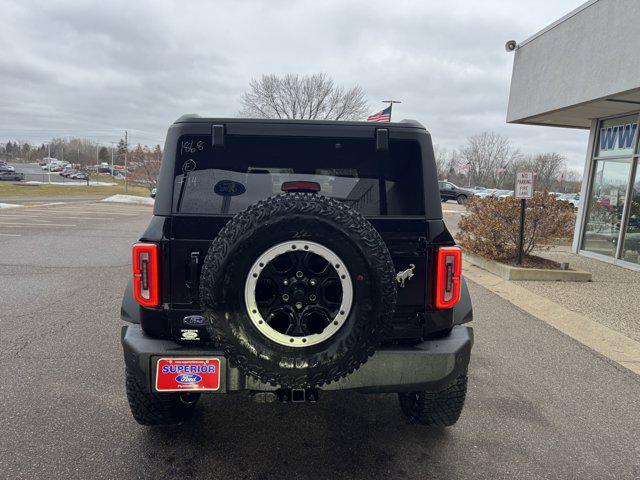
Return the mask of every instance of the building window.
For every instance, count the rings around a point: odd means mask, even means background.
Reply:
[[[592,252],[614,257],[616,253],[626,195],[630,166],[630,159],[625,160],[597,160],[595,166],[593,180],[588,199],[587,221],[585,227],[583,245],[583,249]]]
[[[622,260],[640,265],[640,168],[636,167],[635,180],[633,184],[632,193],[629,202],[629,208],[628,221],[624,238],[623,248],[621,254]]]
[[[634,153],[638,136],[638,114],[606,120],[600,122],[594,147],[593,169],[588,191],[585,201],[586,213],[581,246],[582,250],[606,256],[615,260],[620,259],[640,264],[638,258],[638,245],[640,233],[638,202],[639,186],[634,187],[632,192],[628,192],[633,167],[638,158]],[[624,248],[619,248],[622,241]],[[629,219],[628,223],[623,220]]]

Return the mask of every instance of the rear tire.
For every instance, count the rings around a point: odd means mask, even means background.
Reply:
[[[444,198],[441,197],[441,201],[442,203],[446,203],[448,199]]]
[[[188,399],[177,393],[160,394],[146,391],[131,370],[126,369],[126,389],[127,397],[132,414],[135,420],[140,424],[146,426],[172,425],[182,423],[190,418],[193,412],[199,396],[197,393]]]
[[[402,411],[412,424],[413,423],[428,426],[446,427],[454,425],[458,420],[462,412],[466,395],[468,379],[466,372],[455,379],[455,381],[447,387],[439,391],[427,391],[404,393],[399,393],[400,406]]]
[[[467,196],[462,194],[463,195],[459,195],[456,199],[458,204],[464,204],[467,200]]]

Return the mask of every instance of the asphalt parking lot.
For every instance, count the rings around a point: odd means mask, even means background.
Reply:
[[[62,182],[66,180],[65,178],[61,176],[56,172],[50,172],[42,170],[42,167],[37,164],[31,163],[16,163],[12,164],[17,172],[24,173],[25,181],[56,182]]]
[[[640,477],[640,378],[600,356],[481,287],[470,283],[475,309],[476,344],[472,355],[469,400],[460,422],[449,430],[431,430],[407,424],[393,395],[326,394],[316,405],[255,404],[242,395],[203,398],[194,419],[184,426],[153,430],[137,425],[131,418],[124,393],[119,311],[121,295],[129,275],[130,247],[147,225],[151,208],[91,202],[0,210],[0,392],[2,419],[0,426],[0,477],[9,479],[94,478],[348,479],[407,478],[504,478],[631,479]]]

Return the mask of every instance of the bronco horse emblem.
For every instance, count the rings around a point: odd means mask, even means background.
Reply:
[[[414,275],[415,264],[409,264],[409,268],[403,271],[398,272],[396,275],[396,279],[399,284],[400,282],[400,287],[404,289],[405,283],[405,281],[410,280]]]

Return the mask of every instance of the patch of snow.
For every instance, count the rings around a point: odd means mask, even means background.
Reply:
[[[27,181],[22,184],[37,185],[45,185],[68,186],[87,186],[87,181],[78,181],[56,182],[51,182],[31,181]],[[88,186],[116,186],[118,183],[106,182],[90,181]]]
[[[106,202],[123,203],[132,204],[153,206],[155,202],[153,198],[148,197],[144,197],[129,195],[118,194],[106,198],[101,201]]]
[[[12,204],[4,203],[0,203],[0,209],[6,209],[15,208],[24,207],[24,205],[18,204]]]

